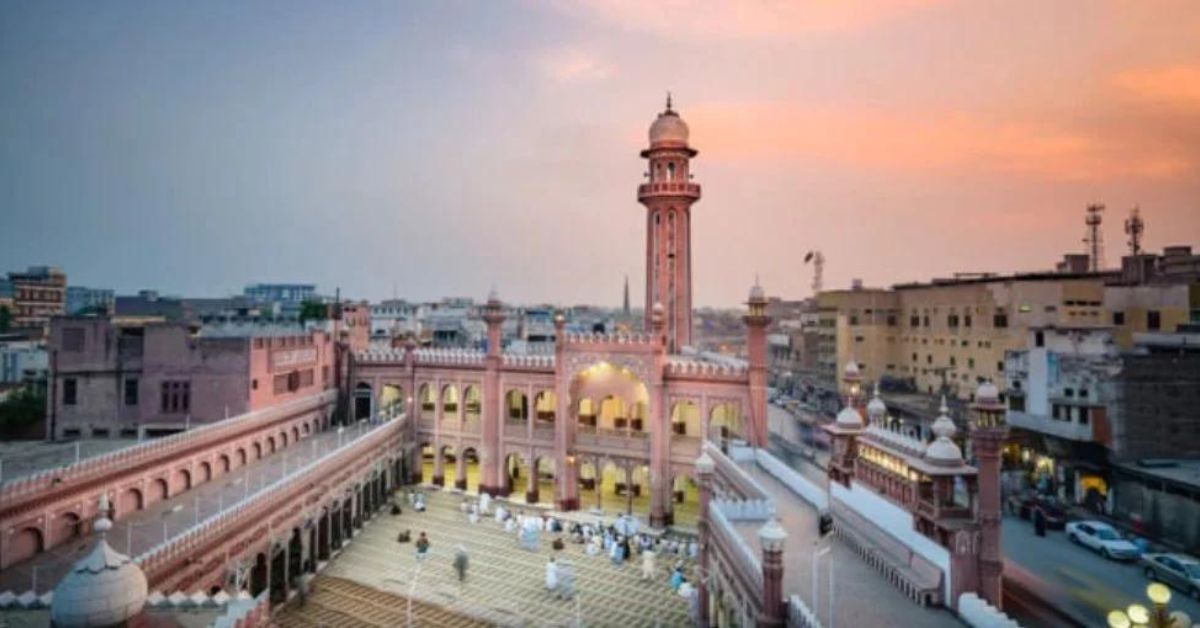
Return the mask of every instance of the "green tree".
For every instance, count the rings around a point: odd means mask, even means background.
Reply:
[[[11,327],[12,314],[8,306],[0,306],[0,333],[9,331]]]
[[[301,323],[310,320],[324,320],[328,318],[328,309],[327,305],[319,301],[308,300],[301,303],[299,317]]]
[[[7,436],[17,436],[31,426],[44,418],[46,409],[46,397],[44,392],[37,390],[33,387],[27,387],[13,393],[6,399],[0,403],[0,435]]]

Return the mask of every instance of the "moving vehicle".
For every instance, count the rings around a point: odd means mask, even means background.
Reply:
[[[1089,520],[1067,522],[1065,529],[1067,536],[1070,541],[1099,552],[1103,557],[1113,560],[1132,560],[1138,558],[1140,551],[1136,545],[1125,539],[1110,525],[1099,521]]]
[[[1161,582],[1177,588],[1195,599],[1200,601],[1200,560],[1186,555],[1174,553],[1148,553],[1142,556],[1142,562],[1144,574],[1148,579]]]

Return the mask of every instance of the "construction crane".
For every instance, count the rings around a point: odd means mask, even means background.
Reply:
[[[823,279],[824,256],[819,250],[812,250],[807,253],[804,258],[804,263],[811,263],[814,270],[812,284],[812,290],[814,298],[821,292],[823,285]]]
[[[1089,267],[1090,272],[1100,272],[1103,268],[1103,247],[1101,227],[1102,215],[1105,208],[1103,204],[1095,203],[1087,206],[1085,222],[1087,229],[1083,242],[1088,245]]]
[[[1125,232],[1129,237],[1128,243],[1133,256],[1139,255],[1141,251],[1141,241],[1144,230],[1144,223],[1140,215],[1140,206],[1135,206],[1130,211],[1130,217],[1125,221],[1124,228]]]

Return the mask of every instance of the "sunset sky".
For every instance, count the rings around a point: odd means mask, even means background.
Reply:
[[[1066,251],[1082,251],[1084,206],[1094,201],[1108,204],[1104,234],[1110,266],[1126,249],[1121,223],[1134,203],[1142,207],[1149,249],[1177,243],[1200,246],[1200,1],[831,0],[480,2],[5,2],[0,5],[0,272],[42,263],[63,266],[71,284],[203,296],[228,295],[258,281],[305,281],[358,298],[484,296],[493,284],[506,301],[618,304],[624,275],[641,306],[645,212],[635,199],[647,129],[669,89],[700,153],[692,169],[705,194],[693,211],[696,304],[728,306],[743,300],[757,272],[769,294],[793,298],[810,293],[804,251],[820,248],[826,257],[826,287],[845,287],[855,277],[875,286],[965,272],[1048,269]]]

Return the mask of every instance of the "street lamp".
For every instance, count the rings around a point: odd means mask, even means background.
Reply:
[[[1107,616],[1107,623],[1110,628],[1191,628],[1193,624],[1189,616],[1184,612],[1179,610],[1168,613],[1166,606],[1171,597],[1171,592],[1168,586],[1161,583],[1155,582],[1147,586],[1146,594],[1154,606],[1152,610],[1141,604],[1135,603],[1122,610],[1114,610],[1109,612]]]

